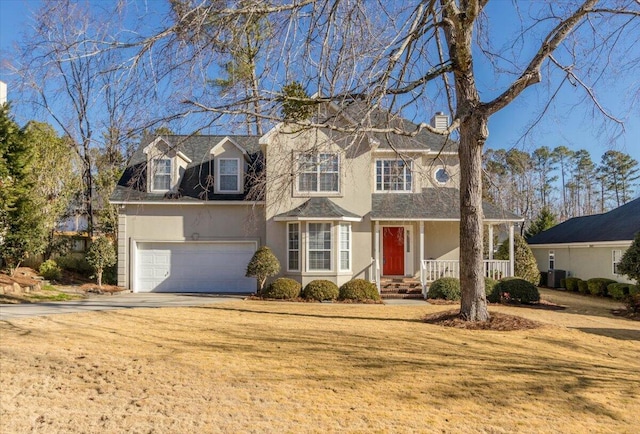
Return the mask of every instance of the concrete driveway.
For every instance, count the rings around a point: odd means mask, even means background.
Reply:
[[[116,295],[105,295],[93,296],[84,300],[64,302],[49,302],[25,304],[6,304],[0,305],[0,321],[27,317],[71,313],[139,308],[153,308],[187,306],[195,306],[207,304],[222,303],[242,299],[247,296],[243,294],[224,295],[216,294],[178,294],[156,293],[123,293]]]

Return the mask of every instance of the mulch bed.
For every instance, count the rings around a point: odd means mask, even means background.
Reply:
[[[424,322],[431,324],[470,330],[483,330],[506,331],[525,330],[538,328],[542,326],[541,323],[520,317],[501,313],[494,312],[490,313],[490,320],[486,322],[472,322],[463,320],[459,314],[459,310],[452,310],[433,314],[424,317]]]

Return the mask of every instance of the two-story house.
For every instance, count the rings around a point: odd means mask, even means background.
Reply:
[[[423,284],[442,276],[457,276],[459,271],[459,168],[456,142],[423,129],[413,136],[388,133],[389,126],[409,131],[419,130],[417,125],[380,110],[366,110],[356,102],[342,107],[327,105],[321,114],[331,127],[321,129],[281,123],[263,136],[166,136],[145,138],[112,197],[112,203],[119,204],[118,282],[136,292],[150,291],[193,292],[254,292],[256,280],[244,277],[246,266],[255,249],[267,244],[279,258],[282,274],[305,284],[315,279],[329,279],[339,285],[353,278],[366,278],[379,284],[383,278],[419,278]],[[507,224],[513,235],[513,224],[523,219],[484,203],[484,214],[490,241],[493,226]],[[485,260],[487,275],[511,276],[514,263],[489,259]],[[449,117],[439,113],[432,120],[432,125],[446,129]]]

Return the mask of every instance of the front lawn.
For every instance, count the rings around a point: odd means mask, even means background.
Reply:
[[[0,361],[0,419],[6,432],[478,432],[635,432],[640,411],[640,323],[606,316],[590,316],[574,311],[492,306],[491,311],[520,315],[547,324],[541,328],[511,332],[471,331],[426,324],[420,320],[429,313],[450,310],[451,306],[404,306],[323,304],[240,301],[204,307],[129,310],[32,318],[0,323],[1,344]]]

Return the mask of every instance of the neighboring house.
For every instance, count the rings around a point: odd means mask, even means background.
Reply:
[[[443,136],[422,130],[414,137],[377,133],[347,134],[341,127],[390,125],[416,131],[417,125],[378,110],[365,112],[357,102],[343,107],[330,105],[322,115],[331,120],[332,128],[314,129],[281,123],[262,137],[248,136],[166,136],[145,138],[110,200],[119,206],[118,261],[118,284],[136,291],[253,292],[256,280],[244,277],[246,266],[254,251],[261,245],[270,246],[282,265],[281,274],[305,284],[315,279],[328,279],[339,285],[353,278],[365,278],[380,284],[384,277],[419,279],[423,285],[438,277],[459,274],[459,167],[456,144]],[[491,234],[494,225],[507,224],[513,233],[513,224],[523,219],[484,203],[485,222]],[[512,275],[513,262],[486,260],[487,274]],[[446,129],[448,117],[438,113],[431,122]]]
[[[553,269],[565,270],[568,276],[578,277],[584,280],[598,277],[614,279],[620,282],[635,283],[623,276],[617,273],[617,264],[632,242],[636,233],[640,231],[640,197],[607,213],[573,218],[536,235],[528,240],[537,262],[540,270],[545,271]]]

